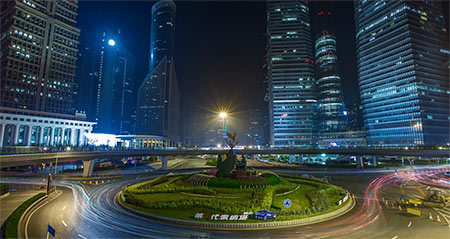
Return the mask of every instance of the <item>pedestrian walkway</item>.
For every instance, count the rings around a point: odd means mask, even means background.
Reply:
[[[45,190],[29,190],[27,191],[16,191],[10,192],[10,195],[2,199],[0,199],[0,217],[1,221],[0,222],[2,226],[5,221],[11,215],[14,210],[24,202],[38,193],[43,192],[45,192]]]

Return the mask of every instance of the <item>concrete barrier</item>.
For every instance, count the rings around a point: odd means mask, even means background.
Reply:
[[[313,224],[330,220],[343,215],[353,209],[357,202],[348,194],[348,203],[343,206],[332,212],[308,218],[298,219],[286,221],[272,222],[250,223],[220,223],[200,222],[183,220],[171,218],[157,216],[149,214],[139,211],[133,209],[123,204],[119,197],[124,201],[126,201],[121,191],[116,195],[115,199],[118,204],[123,208],[128,211],[137,215],[150,219],[168,223],[188,226],[195,227],[206,228],[210,228],[222,230],[242,230],[265,229],[272,229],[290,227],[297,226],[301,226]]]

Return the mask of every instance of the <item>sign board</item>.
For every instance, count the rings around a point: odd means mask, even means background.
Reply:
[[[50,238],[50,234],[52,237],[55,237],[55,229],[50,226],[50,224],[48,224],[47,231],[47,238]]]
[[[216,214],[200,213],[196,213],[195,216],[196,219],[219,220],[222,221],[234,221],[236,220],[243,221],[247,220],[249,215],[253,214],[253,212],[244,212],[243,214],[239,215],[234,215]]]
[[[407,208],[407,213],[419,216],[421,216],[421,211],[417,209],[409,208]]]
[[[291,201],[289,199],[285,199],[287,200],[284,200],[283,205],[287,208],[289,208],[291,205]]]

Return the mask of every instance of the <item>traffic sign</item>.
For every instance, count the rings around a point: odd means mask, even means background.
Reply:
[[[291,205],[291,201],[288,199],[286,199],[286,201],[285,199],[283,203],[286,208],[289,208]]]
[[[55,229],[50,226],[50,224],[48,224],[47,233],[47,238],[49,238],[49,234],[53,236],[54,238],[55,236]]]

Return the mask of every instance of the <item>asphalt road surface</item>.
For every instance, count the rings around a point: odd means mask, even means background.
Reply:
[[[441,215],[441,222],[436,221],[437,212],[435,208],[422,208],[423,216],[420,217],[406,214],[404,207],[401,212],[396,203],[393,207],[391,203],[399,201],[400,193],[399,184],[413,180],[420,181],[437,173],[426,173],[426,171],[418,171],[414,174],[400,173],[356,173],[348,170],[342,171],[335,170],[328,172],[321,171],[317,176],[331,175],[331,183],[341,186],[356,196],[357,204],[353,210],[345,215],[329,221],[312,225],[289,228],[266,230],[242,231],[226,231],[192,228],[158,222],[130,214],[119,206],[114,199],[117,194],[126,184],[136,182],[136,176],[121,179],[89,189],[77,183],[66,183],[66,187],[61,187],[62,195],[50,203],[42,207],[32,215],[28,225],[28,237],[33,238],[45,238],[48,223],[55,229],[57,238],[170,238],[178,237],[189,238],[335,238],[390,238],[394,239],[409,238],[450,238],[450,227]],[[441,208],[437,210],[450,211],[448,208]],[[445,185],[440,185],[445,194]],[[429,212],[433,217],[432,221],[428,216]],[[146,177],[140,176],[141,182]],[[315,174],[308,170],[307,174]]]

